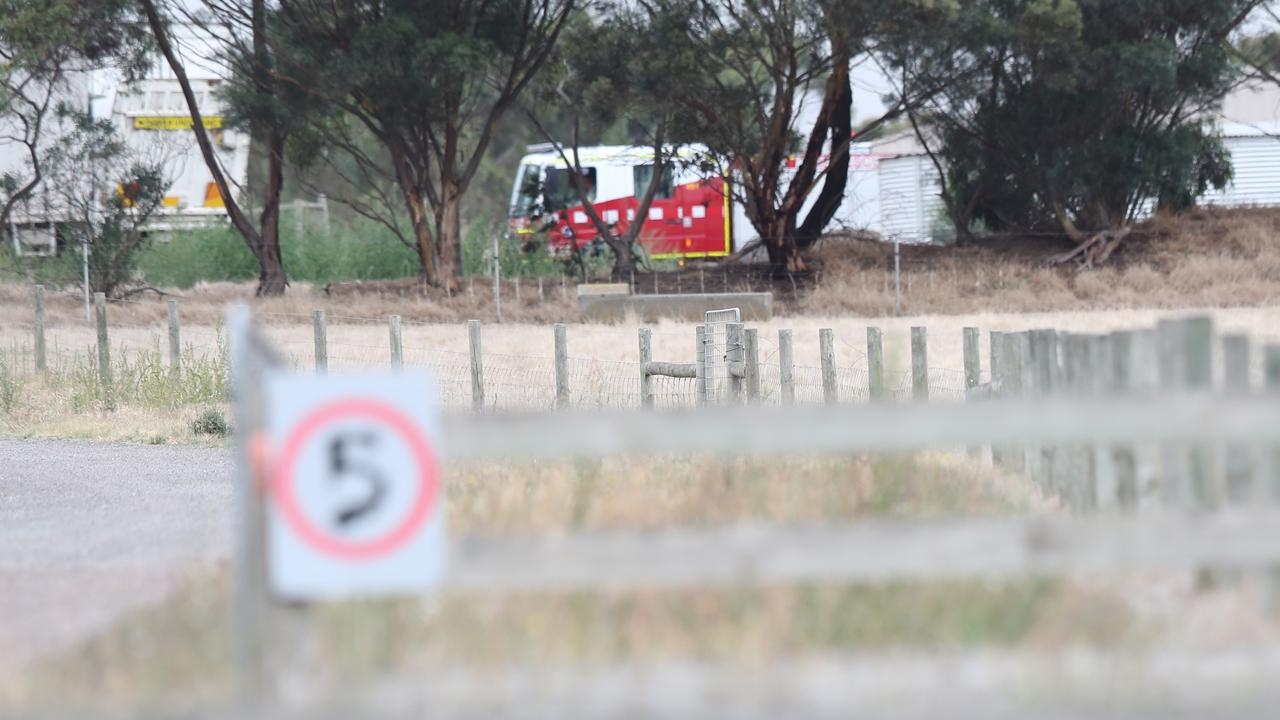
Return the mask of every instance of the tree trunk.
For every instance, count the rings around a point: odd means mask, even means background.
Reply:
[[[462,191],[456,186],[446,185],[441,188],[441,202],[436,211],[437,237],[439,252],[438,280],[451,288],[456,288],[461,274],[460,250],[461,246],[461,213]]]
[[[764,241],[768,254],[771,270],[775,272],[795,272],[804,270],[805,266],[799,254],[796,238],[795,217],[779,217],[767,226],[767,231],[764,235]]]
[[[798,247],[808,247],[815,243],[837,212],[844,200],[851,160],[850,146],[852,142],[852,92],[848,66],[851,59],[846,48],[834,58],[835,68],[827,91],[837,93],[831,115],[830,132],[832,146],[828,169],[820,192],[813,205],[795,234]]]
[[[439,276],[435,249],[436,244],[423,195],[418,186],[413,171],[406,158],[406,151],[402,144],[394,141],[387,141],[398,186],[410,218],[420,263],[419,276],[424,283],[432,285],[439,285]]]
[[[614,254],[614,272],[617,277],[626,277],[636,269],[636,261],[632,243],[629,232],[626,236],[618,236],[611,234],[602,237]]]
[[[264,202],[259,222],[261,243],[255,252],[260,267],[259,282],[255,294],[260,297],[274,297],[283,295],[288,285],[287,275],[283,263],[279,234],[280,210],[280,198],[284,182],[284,153],[286,138],[285,133],[277,129],[267,131],[268,175],[263,195]]]

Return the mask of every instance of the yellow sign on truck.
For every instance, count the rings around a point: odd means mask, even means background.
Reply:
[[[186,114],[177,116],[134,116],[133,121],[133,128],[143,130],[191,130],[194,125],[192,118]],[[223,129],[224,116],[204,116],[203,122],[206,129],[213,130]]]

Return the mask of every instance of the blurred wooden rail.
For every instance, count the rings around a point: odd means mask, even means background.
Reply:
[[[718,529],[665,529],[657,531],[619,531],[516,537],[467,537],[456,540],[448,585],[452,591],[607,590],[639,586],[727,586],[755,583],[823,582],[827,583],[902,580],[945,580],[976,576],[1014,576],[1155,570],[1187,570],[1203,567],[1255,567],[1280,562],[1280,511],[1203,514],[1173,514],[1131,517],[1048,517],[913,521],[868,520],[840,527],[740,526]]]
[[[915,450],[967,444],[1071,443],[1121,445],[1155,442],[1184,443],[1280,443],[1280,397],[1260,395],[1236,397],[1202,394],[1164,397],[1015,399],[963,404],[892,403],[822,407],[718,407],[687,411],[538,414],[475,414],[446,416],[444,431],[447,458],[456,461],[614,456],[629,453],[662,453],[769,454]]]

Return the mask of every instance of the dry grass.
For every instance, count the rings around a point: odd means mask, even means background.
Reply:
[[[1280,302],[1280,211],[1273,209],[1203,209],[1176,217],[1160,216],[1140,225],[1107,267],[1078,272],[1073,268],[1042,268],[1039,261],[1062,248],[1049,241],[1005,239],[963,248],[903,247],[903,312],[913,315],[1007,313],[1042,313],[1091,310],[1209,308],[1268,306]],[[877,317],[893,313],[892,246],[834,237],[816,252],[823,266],[821,283],[790,310],[794,313],[820,315],[849,313]]]
[[[320,695],[384,675],[428,677],[440,668],[471,669],[578,667],[684,659],[764,667],[780,658],[816,653],[910,648],[936,650],[1056,644],[1059,636],[1109,647],[1129,640],[1130,613],[1107,594],[1094,594],[1057,582],[1029,580],[867,585],[813,585],[593,593],[530,593],[501,596],[447,596],[423,600],[329,603],[316,608],[310,647],[301,667],[310,692]],[[455,470],[448,484],[450,524],[458,532],[551,532],[572,528],[618,528],[731,523],[747,519],[793,522],[846,521],[865,516],[1053,511],[1053,506],[1019,478],[996,474],[946,455],[877,457],[748,459],[724,463],[711,458],[630,458],[585,465],[571,462],[481,466]],[[199,575],[162,606],[139,611],[75,650],[0,681],[0,712],[110,710],[124,715],[181,713],[225,701],[230,691],[229,590],[226,572]]]

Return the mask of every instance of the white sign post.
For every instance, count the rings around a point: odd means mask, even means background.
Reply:
[[[439,470],[440,422],[432,383],[423,375],[408,373],[317,377],[279,372],[266,376],[267,418],[271,463],[268,479],[268,559],[270,588],[280,598],[296,601],[338,597],[413,594],[440,583],[446,555],[444,496]]]

